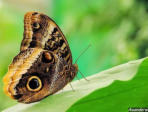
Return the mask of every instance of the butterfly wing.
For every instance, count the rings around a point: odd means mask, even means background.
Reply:
[[[61,89],[69,82],[74,78],[77,72],[77,67],[67,64],[67,62],[62,58],[53,53],[53,52],[45,50],[40,50],[36,48],[29,48],[24,51],[21,51],[14,59],[12,63],[9,68],[9,70],[5,77],[4,82],[4,89],[6,94],[12,98],[18,100],[19,102],[26,103],[30,103],[38,101],[49,95],[53,94]]]
[[[72,57],[70,49],[67,41],[65,37],[60,29],[56,23],[50,18],[44,14],[36,12],[29,12],[25,15],[24,20],[24,36],[23,40],[21,44],[21,51],[24,50],[26,50],[28,48],[42,48],[42,49],[51,51],[57,54],[65,60],[68,64],[72,64]]]
[[[40,100],[47,96],[52,94],[60,90],[61,89],[76,76],[78,69],[77,65],[76,64],[72,65],[72,58],[70,49],[64,35],[63,34],[60,29],[55,23],[55,22],[45,15],[37,12],[30,12],[25,15],[24,26],[24,36],[23,40],[21,44],[21,50],[19,54],[15,57],[12,63],[13,64],[10,64],[8,72],[4,78],[4,90],[8,96],[19,101],[19,102],[28,103],[35,102]]]

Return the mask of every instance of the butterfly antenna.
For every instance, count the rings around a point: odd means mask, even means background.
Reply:
[[[87,81],[89,81],[83,74],[80,70],[78,70],[82,77]]]
[[[91,44],[89,44],[87,48],[83,51],[82,52],[78,57],[75,62],[75,65],[79,59],[89,48],[90,46],[91,48]],[[78,68],[78,70],[82,76],[86,81],[88,81],[80,70]]]
[[[91,44],[89,44],[87,48],[84,50],[82,52],[78,57],[75,62],[75,64],[76,64],[80,57],[87,51],[90,46],[91,48]]]

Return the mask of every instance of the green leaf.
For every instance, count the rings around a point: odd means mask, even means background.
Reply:
[[[91,76],[86,78],[90,81],[87,81],[83,79],[79,81],[75,81],[71,83],[74,89],[74,92],[69,85],[66,86],[63,91],[58,92],[58,93],[48,97],[39,102],[30,104],[20,104],[20,103],[14,106],[4,110],[5,111],[128,111],[129,106],[144,106],[146,106],[142,104],[145,99],[148,92],[146,92],[147,88],[145,85],[148,80],[146,77],[148,64],[148,59],[144,58],[146,59],[142,59],[134,61],[128,62],[128,63],[117,66],[110,69]],[[136,91],[139,87],[143,88],[139,91]],[[140,67],[140,65],[142,61],[142,65]],[[134,103],[137,103],[137,105],[134,105]],[[137,73],[138,69],[140,71]],[[135,96],[138,95],[137,97]]]
[[[95,91],[87,96],[81,99],[71,106],[67,111],[80,111],[78,112],[85,111],[108,112],[123,112],[132,111],[131,107],[132,108],[147,108],[148,106],[148,97],[147,99],[148,93],[148,85],[147,87],[148,81],[148,59],[146,59],[141,65],[138,72],[132,80],[129,80],[125,82],[121,81],[116,81],[111,85],[105,88],[100,89]],[[126,74],[125,74],[121,76],[128,75]],[[89,107],[92,106],[91,108]]]

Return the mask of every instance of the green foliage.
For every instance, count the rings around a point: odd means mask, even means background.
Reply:
[[[138,72],[135,77],[131,80],[125,82],[117,81],[115,82],[111,85],[105,88],[99,89],[94,92],[91,94],[83,98],[70,107],[67,111],[74,112],[72,111],[81,112],[103,112],[126,112],[130,111],[129,108],[143,108],[148,107],[148,103],[147,105],[148,99],[147,100],[148,90],[147,92],[148,86],[147,87],[148,77],[147,75],[148,73],[147,67],[148,69],[148,59],[146,59],[140,66]]]

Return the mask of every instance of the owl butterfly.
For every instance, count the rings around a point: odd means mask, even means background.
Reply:
[[[17,100],[19,102],[26,103],[30,103],[38,101],[58,91],[71,81],[73,80],[77,73],[78,69],[78,68],[77,64],[72,64],[72,55],[67,41],[65,37],[56,23],[50,18],[44,14],[36,12],[28,12],[24,17],[24,36],[21,45],[20,49],[20,53],[16,56],[14,58],[12,62],[9,66],[8,71],[4,78],[4,90],[6,94],[12,98]]]

